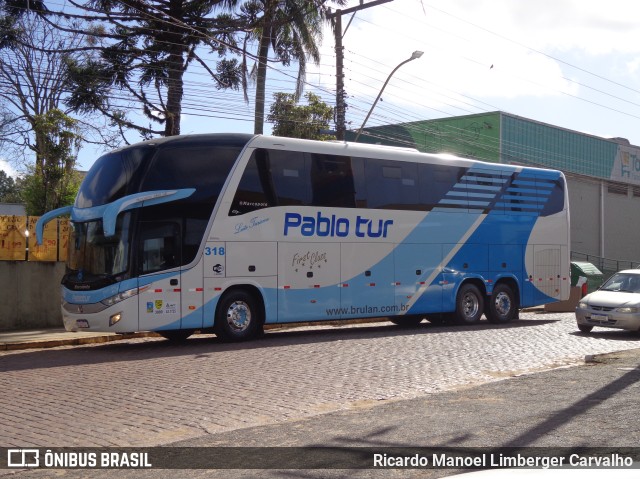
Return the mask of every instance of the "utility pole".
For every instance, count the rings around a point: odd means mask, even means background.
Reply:
[[[354,13],[360,10],[389,2],[394,0],[375,0],[366,4],[360,0],[360,5],[343,10],[339,9],[335,12],[328,15],[328,18],[335,18],[335,26],[334,31],[335,41],[336,63],[336,137],[339,140],[345,140],[346,122],[346,109],[344,85],[344,73],[343,69],[344,57],[344,50],[342,42],[343,35],[342,28],[342,14]]]

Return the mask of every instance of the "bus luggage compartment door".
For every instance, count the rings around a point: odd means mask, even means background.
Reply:
[[[335,312],[339,314],[340,302],[340,291],[338,287],[340,278],[340,243],[278,243],[278,322],[293,322],[339,318]]]
[[[341,302],[341,318],[382,317],[395,315],[395,288],[393,250],[393,245],[388,243],[342,243],[341,248],[341,286],[340,290]]]

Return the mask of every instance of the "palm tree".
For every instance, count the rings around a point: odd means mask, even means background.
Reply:
[[[296,100],[300,98],[304,85],[307,59],[311,59],[315,64],[319,64],[320,58],[318,45],[322,37],[322,23],[328,12],[325,0],[251,0],[242,7],[245,14],[254,16],[255,20],[254,27],[247,36],[247,40],[258,40],[258,49],[256,63],[252,74],[255,78],[256,88],[254,126],[254,133],[262,134],[265,115],[265,96],[268,55],[271,48],[275,54],[275,60],[286,66],[293,60],[298,62],[298,71],[295,95]],[[346,0],[337,0],[336,4],[344,4]],[[246,98],[246,80],[244,84]]]

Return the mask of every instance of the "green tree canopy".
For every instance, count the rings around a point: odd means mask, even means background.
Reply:
[[[66,103],[78,112],[99,111],[124,132],[128,129],[135,129],[145,137],[157,135],[171,136],[179,134],[184,93],[184,75],[193,62],[199,63],[210,75],[216,88],[239,88],[242,79],[239,60],[225,58],[230,51],[236,51],[235,33],[243,27],[227,11],[235,6],[238,0],[123,0],[89,0],[82,2],[71,2],[75,10],[48,0],[35,7],[27,0],[11,0],[12,5],[22,4],[26,12],[27,6],[51,24],[64,31],[86,36],[90,41],[81,47],[68,50],[75,55],[68,57],[70,96]],[[201,55],[203,48],[218,55],[218,60],[214,66],[209,65]],[[149,122],[131,120],[130,113],[136,106]]]
[[[17,188],[15,180],[10,176],[3,170],[0,170],[0,202],[11,203],[15,202],[18,198],[17,194]]]
[[[328,133],[329,125],[333,118],[333,108],[322,101],[320,97],[308,91],[305,95],[308,105],[298,105],[295,98],[295,94],[279,93],[274,94],[275,101],[271,105],[268,120],[274,124],[273,135],[295,138],[322,140],[332,140],[336,137]]]
[[[275,56],[275,61],[287,66],[293,61],[297,62],[298,70],[294,99],[298,100],[302,94],[305,78],[307,59],[311,59],[316,64],[320,63],[319,44],[322,38],[322,23],[326,20],[329,9],[326,0],[249,0],[242,7],[246,23],[253,26],[248,32],[245,43],[256,40],[258,44],[257,59],[251,74],[256,86],[255,99],[254,133],[259,134],[263,133],[264,121],[266,81],[270,48]],[[336,5],[344,5],[347,0],[333,0]],[[244,73],[247,74],[245,54],[245,64]],[[246,96],[246,79],[244,84]]]
[[[32,215],[41,215],[48,211],[67,205],[72,204],[77,193],[80,181],[79,176],[75,169],[77,154],[81,139],[77,131],[77,121],[69,117],[59,110],[53,109],[42,115],[37,116],[34,123],[35,135],[39,138],[38,145],[39,149],[38,154],[43,161],[30,169],[24,180],[23,200],[26,204],[27,214]]]
[[[3,155],[16,163],[22,162],[29,174],[17,180],[12,201],[26,203],[29,214],[37,215],[51,209],[70,204],[75,194],[74,186],[76,182],[74,169],[77,152],[84,141],[92,141],[111,146],[115,145],[109,129],[97,116],[73,114],[64,106],[69,93],[69,72],[66,65],[71,53],[85,42],[80,34],[59,31],[38,15],[29,11],[13,16],[11,6],[0,0],[0,145]]]

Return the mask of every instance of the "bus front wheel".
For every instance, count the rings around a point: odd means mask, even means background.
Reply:
[[[243,341],[257,336],[261,327],[260,314],[258,303],[253,295],[243,290],[234,290],[223,295],[218,306],[215,321],[215,333],[225,341]]]
[[[487,307],[486,315],[489,322],[494,323],[505,323],[509,322],[515,318],[517,311],[517,302],[516,297],[511,287],[505,284],[499,284],[494,288]]]
[[[456,297],[456,302],[455,319],[458,324],[474,324],[479,321],[483,313],[484,307],[483,296],[478,287],[470,283],[466,283],[461,286]]]

